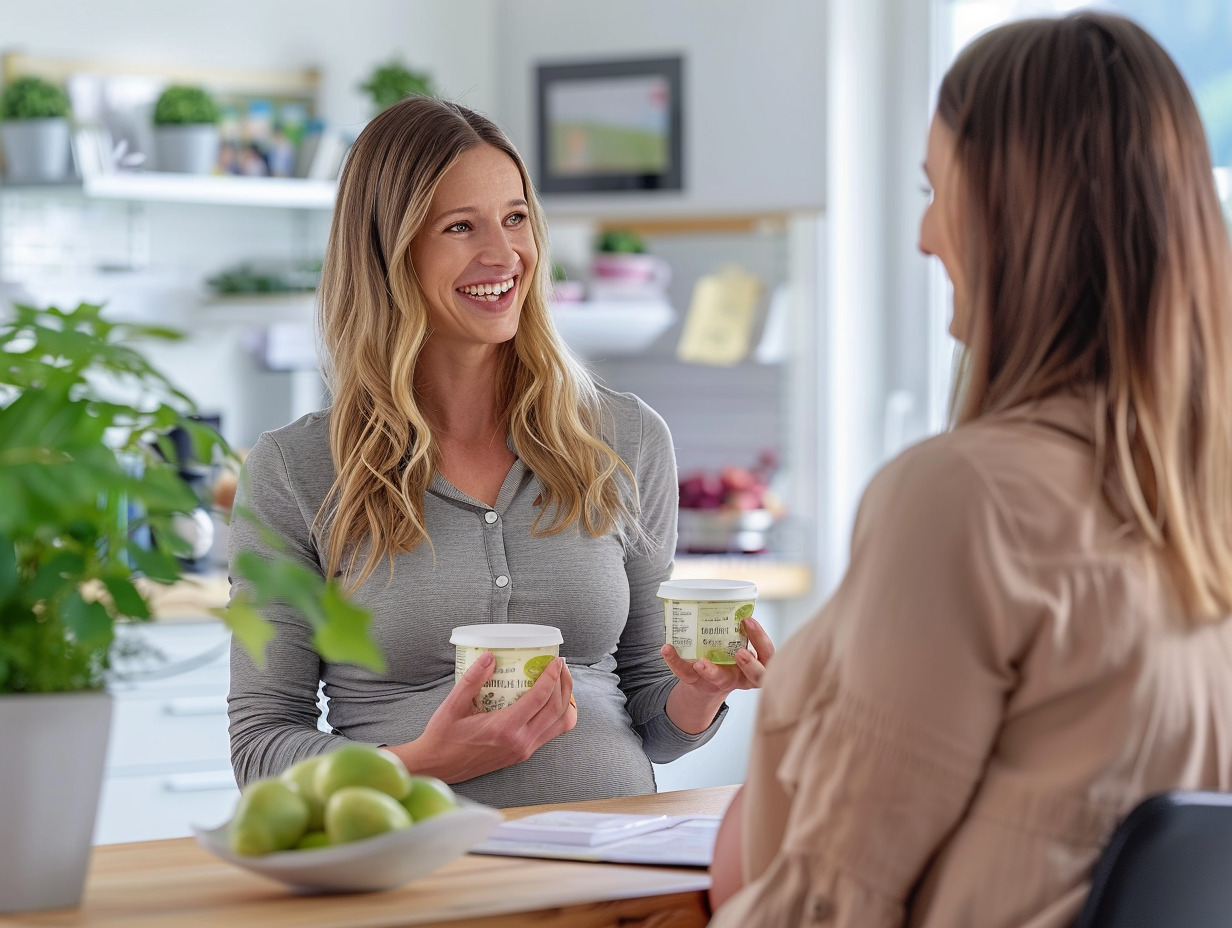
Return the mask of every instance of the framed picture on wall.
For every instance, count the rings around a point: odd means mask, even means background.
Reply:
[[[538,187],[543,193],[584,193],[606,191],[682,190],[684,185],[683,158],[683,60],[678,57],[538,65],[537,70],[537,99]]]

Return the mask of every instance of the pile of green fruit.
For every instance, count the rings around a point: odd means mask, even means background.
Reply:
[[[410,774],[399,758],[381,749],[354,744],[297,763],[281,775],[252,782],[243,791],[229,827],[229,842],[233,853],[252,857],[277,851],[319,848],[351,842],[410,827],[415,823],[458,808],[458,800],[450,788],[438,779]]]

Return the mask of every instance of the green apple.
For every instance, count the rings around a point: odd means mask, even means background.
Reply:
[[[391,831],[409,827],[413,824],[410,815],[400,803],[385,792],[365,786],[347,786],[334,791],[325,804],[325,830],[331,843],[337,844],[360,840]]]
[[[308,831],[320,831],[323,827],[324,803],[317,794],[314,781],[316,770],[324,756],[315,756],[296,763],[281,774],[282,781],[297,786],[309,809]]]
[[[410,815],[413,821],[417,823],[431,817],[457,808],[458,800],[449,786],[442,781],[433,777],[412,774],[410,791],[400,802]]]
[[[307,829],[309,814],[308,805],[296,786],[277,779],[263,779],[251,783],[243,790],[230,826],[230,844],[235,853],[243,855],[258,855],[289,848],[298,842]]]
[[[327,834],[324,830],[310,830],[303,836],[295,846],[296,850],[304,850],[330,846],[331,842]]]
[[[362,786],[378,790],[400,801],[410,789],[410,775],[400,759],[388,751],[360,744],[349,744],[323,755],[316,769],[313,780],[316,795],[327,804],[332,794],[345,787]]]

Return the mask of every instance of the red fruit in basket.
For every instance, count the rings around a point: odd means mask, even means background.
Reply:
[[[763,492],[759,489],[737,491],[728,496],[728,505],[738,510],[755,510],[763,508]]]
[[[694,474],[681,479],[679,483],[679,507],[684,508],[697,508],[700,500],[705,496],[704,480],[701,474]]]
[[[721,469],[719,476],[724,489],[732,493],[751,490],[757,482],[757,478],[747,468],[732,466],[726,466]]]

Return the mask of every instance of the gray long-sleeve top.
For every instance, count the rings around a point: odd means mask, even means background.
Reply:
[[[344,739],[377,744],[400,744],[418,736],[454,684],[454,648],[448,643],[452,627],[469,624],[523,622],[560,627],[578,708],[578,726],[541,747],[529,760],[455,785],[459,793],[488,804],[508,806],[643,794],[656,790],[651,762],[667,762],[707,742],[719,725],[725,708],[706,731],[692,736],[675,727],[664,711],[675,678],[658,652],[666,637],[657,585],[669,577],[676,538],[677,488],[672,440],[664,421],[637,397],[603,390],[604,437],[633,471],[640,494],[642,523],[651,545],[626,546],[615,531],[596,539],[576,526],[551,536],[531,536],[542,486],[519,458],[512,466],[493,508],[466,495],[437,474],[424,499],[431,542],[396,556],[392,582],[385,564],[378,567],[351,598],[374,614],[371,633],[389,665],[382,676],[355,665],[324,663],[313,650],[308,623],[287,607],[264,611],[277,630],[261,671],[238,643],[232,647],[229,710],[232,763],[240,785],[337,746]],[[289,541],[291,552],[305,564],[323,573],[328,536],[311,528],[333,479],[326,410],[262,435],[248,456],[237,502]],[[230,527],[229,551],[269,552],[252,523],[237,517]],[[323,683],[332,734],[318,730],[318,683]],[[232,576],[233,595],[247,583]]]

